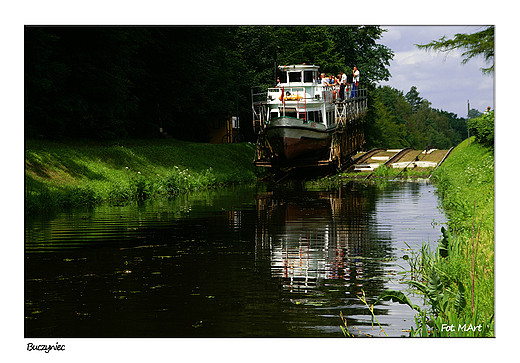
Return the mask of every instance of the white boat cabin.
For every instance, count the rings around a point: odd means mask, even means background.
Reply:
[[[319,66],[302,64],[300,65],[279,66],[279,79],[280,83],[275,87],[268,89],[267,100],[269,107],[269,111],[267,117],[268,122],[273,119],[284,116],[292,117],[300,119],[304,122],[312,122],[324,124],[327,128],[335,126],[334,115],[334,91],[338,91],[331,87],[322,85],[318,83],[319,73]]]

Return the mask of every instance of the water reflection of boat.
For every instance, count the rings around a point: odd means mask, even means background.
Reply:
[[[351,281],[362,275],[362,261],[357,259],[369,245],[368,217],[365,211],[365,200],[362,194],[357,192],[344,193],[340,190],[330,192],[284,192],[283,194],[269,193],[257,196],[258,228],[256,235],[257,249],[269,254],[272,275],[281,278],[284,289],[303,291],[313,290],[325,279],[342,279]]]

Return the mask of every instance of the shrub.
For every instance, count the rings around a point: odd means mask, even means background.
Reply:
[[[175,166],[172,172],[162,180],[161,184],[165,192],[170,195],[174,195],[182,192],[199,188],[211,187],[217,184],[217,179],[213,173],[213,169],[211,167],[200,173],[192,173],[187,169],[181,170],[179,167]]]
[[[59,199],[59,203],[66,207],[77,206],[91,206],[99,202],[99,197],[93,188],[86,186],[75,186],[65,190],[62,197]]]
[[[479,143],[487,147],[494,148],[494,111],[490,111],[489,113],[485,114],[480,117],[468,120],[468,127],[475,136],[475,140]]]

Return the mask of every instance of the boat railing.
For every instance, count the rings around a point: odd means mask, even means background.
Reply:
[[[342,126],[349,122],[351,122],[358,118],[359,116],[367,111],[367,105],[368,107],[366,89],[357,89],[355,90],[350,90],[349,95],[345,94],[346,98],[343,102],[335,102],[335,112],[334,121],[335,125]]]
[[[253,104],[257,103],[266,102],[268,93],[269,86],[267,85],[261,85],[259,86],[255,86],[251,88],[251,96],[252,102]]]
[[[308,91],[310,91],[308,87],[298,86],[292,86],[290,87],[283,86],[279,87],[268,88],[268,101],[278,100],[282,101],[281,96],[283,91],[284,95],[284,101],[301,101],[305,99],[308,100],[312,100],[314,97],[314,95]]]
[[[281,101],[280,97],[282,90],[285,94],[284,101],[293,101],[297,98],[301,100],[306,99],[307,101],[318,100],[323,100],[328,103],[333,103],[340,100],[340,90],[339,86],[324,86],[318,85],[316,86],[286,87],[284,86],[280,87],[268,88],[267,97],[267,101],[271,101],[279,99]],[[353,89],[352,85],[347,85],[344,91],[345,93],[344,100],[349,100],[359,98],[367,98],[367,90],[359,88]]]
[[[283,85],[278,87],[270,87],[266,85],[252,87],[251,92],[252,103],[260,103],[280,100],[281,92],[285,93],[284,101],[302,100],[305,99],[308,101],[315,100],[325,100],[325,102],[332,103],[340,99],[339,90],[340,90],[339,86],[325,86],[321,85],[305,86],[287,86]],[[353,85],[350,84],[345,87],[345,95],[344,100],[348,101],[355,98],[367,98],[367,90],[362,88],[353,89]]]
[[[353,86],[354,85],[350,84],[345,88],[345,98],[346,100],[360,98],[366,98],[367,96],[367,89],[357,87],[355,90]]]

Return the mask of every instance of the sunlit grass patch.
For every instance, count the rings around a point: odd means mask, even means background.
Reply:
[[[193,143],[175,140],[164,140],[129,140],[122,142],[109,142],[105,143],[78,141],[65,144],[27,140],[25,158],[25,201],[26,211],[50,210],[62,207],[96,204],[105,201],[118,203],[133,200],[142,200],[153,197],[170,196],[198,188],[207,188],[222,184],[249,182],[256,179],[256,170],[252,163],[254,152],[254,146],[246,143],[218,145]]]

